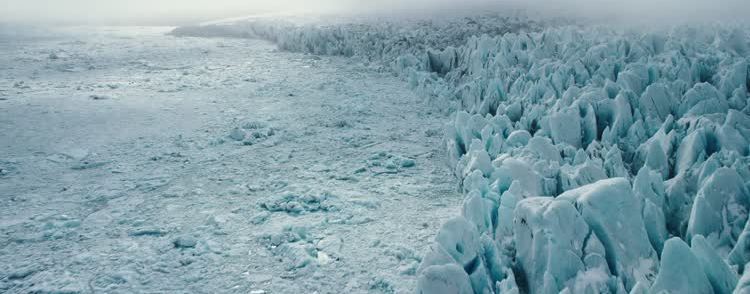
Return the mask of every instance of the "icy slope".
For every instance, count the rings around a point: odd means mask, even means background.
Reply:
[[[689,293],[748,291],[744,268],[750,260],[750,230],[748,226],[750,160],[748,146],[750,138],[750,106],[748,102],[750,47],[747,27],[680,27],[662,31],[620,30],[612,28],[561,27],[520,34],[511,28],[493,33],[471,28],[471,20],[460,27],[432,27],[395,34],[388,26],[290,26],[258,22],[223,27],[277,42],[284,49],[321,54],[337,54],[369,58],[389,66],[439,107],[458,110],[446,127],[445,142],[456,177],[461,178],[466,197],[460,215],[444,225],[417,272],[421,293],[493,293],[518,291],[532,293],[648,293],[652,292]],[[180,34],[205,33],[210,28],[177,30]],[[494,19],[495,26],[513,24]]]

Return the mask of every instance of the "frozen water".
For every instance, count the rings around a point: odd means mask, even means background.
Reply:
[[[650,290],[653,293],[712,293],[713,289],[698,259],[693,253],[688,245],[680,239],[675,237],[666,241],[662,255],[662,264],[659,274]]]
[[[750,148],[750,78],[747,53],[750,29],[742,25],[685,26],[659,29],[569,26],[514,17],[484,16],[431,22],[357,20],[302,22],[262,18],[178,28],[171,33],[178,36],[217,37],[233,54],[259,54],[267,60],[249,60],[267,65],[280,60],[268,55],[281,54],[296,61],[282,68],[289,73],[312,67],[322,77],[295,76],[296,85],[264,71],[227,70],[231,65],[202,66],[137,62],[131,65],[149,71],[177,71],[159,82],[143,81],[165,93],[249,86],[259,96],[270,95],[276,100],[245,102],[274,115],[261,124],[242,124],[255,113],[235,113],[236,120],[221,125],[217,138],[198,148],[229,149],[231,156],[199,153],[188,159],[206,156],[235,170],[209,165],[192,170],[213,183],[175,194],[194,199],[217,193],[217,182],[232,184],[229,195],[264,194],[257,206],[226,213],[219,208],[189,210],[208,215],[190,222],[192,233],[163,219],[120,218],[136,241],[173,237],[171,247],[227,257],[246,249],[259,250],[255,271],[266,265],[296,285],[251,276],[278,291],[399,292],[416,289],[420,293],[720,293],[748,291],[750,252]],[[8,231],[15,243],[38,243],[75,238],[79,227],[90,227],[84,213],[70,217],[49,216],[24,223],[10,223]],[[464,194],[464,202],[435,197],[423,188],[445,182],[445,178],[424,179],[430,163],[445,160]],[[284,112],[277,107],[318,90],[318,106],[349,115],[345,118],[315,117],[299,123],[285,115],[309,117],[304,111]],[[157,173],[142,175],[132,189],[146,194],[186,180]],[[122,168],[94,153],[72,165],[80,172]],[[63,62],[76,55],[45,51],[44,61],[60,72],[79,72],[83,66]],[[246,245],[250,241],[235,236],[238,217],[263,229],[254,240],[261,249]],[[34,79],[4,82],[22,94],[46,87]],[[222,174],[248,174],[240,158],[255,164],[254,183],[241,183]],[[425,130],[433,129],[419,120],[447,120],[441,144]],[[262,38],[293,54],[265,51],[241,38]],[[426,103],[408,109],[400,97],[407,86]],[[393,244],[394,238],[409,239],[425,254],[421,258]],[[98,97],[122,88],[103,85],[79,85]],[[37,269],[15,272],[10,287],[35,278]],[[142,202],[121,200],[124,188],[105,197],[105,201],[140,207]],[[119,210],[92,219],[99,224],[130,215]],[[60,275],[59,288],[80,286],[74,275]],[[388,180],[407,176],[418,188],[409,189]],[[384,185],[397,195],[380,202],[370,196],[382,194]],[[114,95],[95,104],[122,103],[122,95]],[[195,142],[180,136],[175,147],[195,146]],[[257,148],[252,158],[230,148]],[[413,226],[426,228],[438,221],[444,225],[419,231],[415,241]],[[333,150],[331,139],[355,151]],[[391,142],[412,142],[423,153]],[[0,161],[12,178],[19,169]],[[213,72],[224,80],[205,80],[202,75]],[[187,163],[179,156],[171,156],[176,168]],[[280,170],[297,178],[265,175]],[[179,261],[187,267],[200,258],[189,257]],[[345,96],[369,97],[341,104]],[[319,187],[338,187],[328,195],[318,191]],[[375,129],[381,137],[369,140],[365,134]],[[20,227],[32,227],[36,235],[21,233]],[[340,226],[358,226],[356,236]],[[312,145],[297,149],[294,140]],[[355,267],[369,268],[358,274],[351,271]],[[203,278],[187,275],[188,283]],[[393,260],[371,252],[381,250]],[[119,243],[121,249],[141,248]],[[336,272],[331,265],[348,266]],[[168,203],[188,210],[187,204]]]
[[[314,293],[411,292],[417,286],[416,268],[440,225],[452,217],[461,201],[454,176],[442,163],[445,157],[440,137],[424,129],[440,129],[446,119],[436,115],[399,79],[342,58],[321,58],[280,51],[264,40],[177,38],[165,35],[168,28],[103,28],[83,27],[58,30],[29,39],[0,39],[0,98],[0,145],[0,293]],[[111,99],[93,100],[90,95],[108,95]]]
[[[742,52],[750,40],[746,26],[676,27],[666,30],[560,27],[524,27],[525,31],[463,38],[452,33],[459,29],[437,28],[408,45],[401,44],[401,35],[382,25],[335,24],[324,26],[282,24],[272,21],[253,21],[222,28],[243,29],[258,37],[278,42],[282,48],[295,51],[348,56],[395,71],[434,106],[456,111],[444,132],[449,161],[466,194],[459,218],[450,221],[440,230],[435,244],[421,261],[418,290],[425,294],[441,290],[464,291],[468,283],[474,293],[517,291],[533,293],[629,292],[731,293],[750,256],[748,252],[748,151],[748,90],[750,83],[747,57]],[[181,29],[175,33],[205,35],[222,26]],[[451,41],[438,42],[421,51],[420,41],[442,35]],[[350,34],[363,31],[372,32],[364,38],[352,38]]]

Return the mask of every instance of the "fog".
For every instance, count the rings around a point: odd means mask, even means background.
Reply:
[[[373,13],[391,15],[443,13],[521,9],[540,14],[601,19],[617,19],[636,22],[642,21],[747,20],[750,9],[750,1],[744,0],[409,0],[243,0],[65,0],[0,0],[0,22],[48,23],[61,24],[105,24],[178,25],[216,19],[268,13],[303,13],[307,14],[330,13],[338,14],[355,13]]]

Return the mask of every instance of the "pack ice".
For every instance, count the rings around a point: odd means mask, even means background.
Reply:
[[[448,162],[461,182],[465,197],[459,215],[443,225],[417,271],[419,293],[750,293],[750,233],[748,219],[750,179],[750,106],[748,102],[750,47],[747,27],[726,25],[679,27],[659,31],[627,30],[603,27],[587,28],[568,26],[520,25],[516,19],[480,19],[465,23],[436,27],[386,25],[303,25],[260,21],[179,29],[174,33],[206,35],[242,32],[273,41],[288,50],[350,56],[375,63],[400,75],[437,107],[454,113],[445,128],[445,145],[449,155]]]

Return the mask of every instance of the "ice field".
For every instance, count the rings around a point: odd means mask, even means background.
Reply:
[[[167,28],[80,28],[12,40],[2,44],[2,93],[0,127],[2,177],[0,181],[0,293],[313,293],[391,291],[409,292],[417,285],[414,276],[420,258],[443,221],[450,218],[461,200],[454,179],[444,165],[445,152],[440,143],[443,117],[429,114],[429,109],[397,78],[344,59],[280,52],[264,40],[180,38],[166,36]]]
[[[0,166],[0,230],[0,291],[15,293],[183,292],[197,293],[750,293],[750,151],[750,27],[737,22],[647,27],[584,25],[566,20],[486,15],[439,19],[247,18],[174,28],[80,28],[1,35],[0,70]]]

